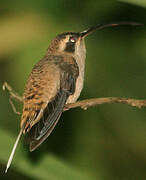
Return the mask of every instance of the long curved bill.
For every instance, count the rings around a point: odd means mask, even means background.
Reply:
[[[101,24],[97,24],[97,25],[90,28],[81,32],[80,31],[81,37],[85,37],[97,30],[103,29],[109,27],[113,27],[123,25],[139,26],[140,26],[144,25],[143,24],[135,22],[120,22],[118,23]]]

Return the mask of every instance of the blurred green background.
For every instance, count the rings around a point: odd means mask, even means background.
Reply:
[[[75,180],[146,180],[146,109],[138,109],[127,105],[117,104],[108,104],[90,108],[86,111],[79,109],[73,109],[63,114],[55,129],[48,139],[35,151],[30,153],[23,137],[18,147],[12,165],[7,174],[4,174],[6,163],[19,130],[19,125],[20,119],[18,115],[14,114],[8,100],[9,94],[0,88],[0,179],[7,180],[11,179],[40,180]],[[146,4],[145,0],[123,0],[118,1],[112,0],[86,0],[82,1],[76,0],[71,1],[67,0],[55,0],[51,1],[45,0],[34,0],[28,1],[9,0],[5,1],[0,1],[0,87],[2,87],[3,81],[7,81],[18,93],[22,95],[25,83],[30,72],[34,64],[40,60],[45,54],[50,42],[57,34],[67,31],[81,31],[89,27],[98,23],[105,23],[121,21],[134,21],[146,24]],[[83,90],[80,99],[95,97],[104,97],[113,96],[146,99],[146,27],[121,26],[97,31],[86,39],[87,52],[85,82]],[[21,111],[22,105],[16,102],[17,108]]]

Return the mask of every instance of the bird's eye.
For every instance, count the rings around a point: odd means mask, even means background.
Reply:
[[[75,43],[76,42],[75,38],[71,36],[69,40],[70,42]]]

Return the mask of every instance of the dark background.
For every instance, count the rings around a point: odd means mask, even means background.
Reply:
[[[20,117],[13,112],[8,100],[9,94],[0,88],[0,179],[20,179],[31,180],[35,179],[68,180],[75,180],[73,179],[86,180],[142,180],[146,179],[146,109],[140,109],[120,104],[108,104],[90,108],[86,111],[77,108],[64,113],[52,134],[36,151],[30,153],[23,137],[18,147],[12,165],[7,174],[4,174],[6,163],[19,130]],[[121,21],[134,21],[146,24],[146,3],[141,0],[129,1],[135,3],[127,4],[128,0],[121,1],[107,0],[86,0],[82,1],[56,0],[51,1],[45,0],[33,0],[29,1],[7,0],[0,3],[0,87],[2,87],[3,81],[7,81],[18,93],[22,95],[27,78],[34,64],[43,57],[50,42],[57,34],[67,31],[82,31],[87,28],[98,23],[105,23]],[[140,99],[146,99],[146,25],[140,27],[122,26],[97,31],[86,39],[87,54],[86,63],[85,84],[80,99],[111,96],[135,98]],[[18,110],[22,110],[22,105],[14,101]]]

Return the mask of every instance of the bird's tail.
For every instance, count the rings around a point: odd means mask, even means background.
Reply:
[[[9,167],[10,167],[12,160],[14,156],[15,151],[21,136],[23,132],[24,128],[21,128],[16,140],[10,155],[9,157],[5,171],[6,174],[7,172]],[[24,127],[24,126],[23,125],[23,127]]]

